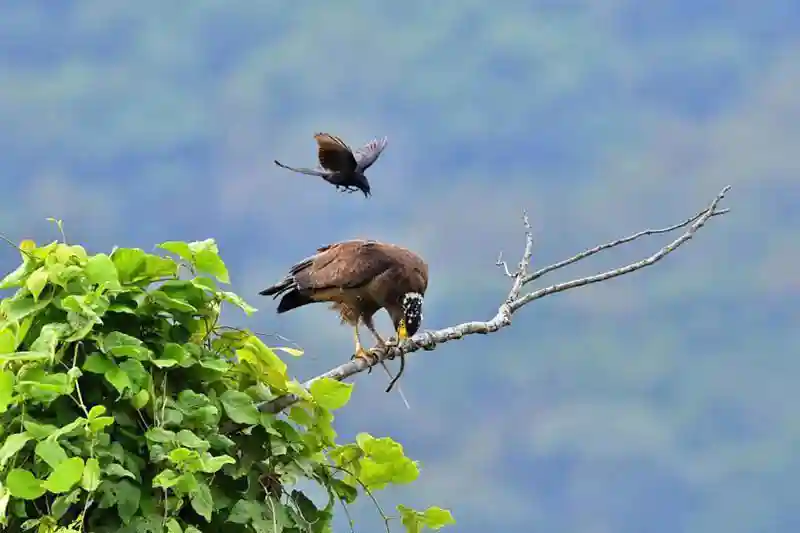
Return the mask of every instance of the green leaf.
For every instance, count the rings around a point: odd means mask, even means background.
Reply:
[[[143,389],[136,393],[131,400],[131,405],[136,409],[141,409],[145,407],[149,402],[150,396],[147,390]]]
[[[274,368],[281,374],[286,375],[287,368],[286,363],[277,356],[272,349],[266,346],[257,336],[253,335],[246,341],[246,346],[254,350],[254,353],[258,356],[258,360],[264,363],[268,367]]]
[[[191,506],[198,514],[205,518],[207,522],[211,522],[211,516],[213,512],[213,499],[209,487],[204,483],[199,483],[196,489],[191,495]]]
[[[314,418],[303,408],[298,406],[294,406],[290,408],[288,416],[291,420],[299,424],[307,427],[311,427],[314,423]]]
[[[188,448],[207,450],[210,446],[208,441],[198,438],[193,432],[183,429],[177,433],[177,441],[179,444]]]
[[[315,402],[322,407],[329,410],[333,410],[341,408],[349,401],[352,391],[353,385],[335,380],[327,377],[323,377],[312,382],[308,388]]]
[[[167,533],[183,533],[183,530],[177,520],[171,517],[166,523]]]
[[[357,498],[358,492],[356,488],[349,484],[341,480],[334,478],[330,480],[332,490],[348,504],[355,502]]]
[[[143,270],[144,266],[146,253],[142,250],[137,248],[116,248],[110,256],[117,270],[120,283],[129,283]]]
[[[95,491],[99,486],[101,475],[100,465],[97,459],[92,457],[86,460],[85,466],[82,474],[81,485],[86,491],[91,492]]]
[[[250,315],[256,312],[258,310],[256,308],[248,304],[243,298],[236,294],[232,292],[226,291],[220,291],[219,293],[224,300],[238,307],[244,311],[246,315]]]
[[[405,457],[405,460],[393,464],[391,482],[398,485],[411,483],[419,477],[419,470],[417,462],[411,460]]]
[[[30,273],[34,271],[40,263],[29,259],[28,257],[23,255],[25,261],[13,271],[5,276],[0,282],[0,290],[21,286],[30,274]]]
[[[42,484],[45,489],[54,493],[63,493],[70,490],[81,480],[84,468],[84,462],[82,458],[78,457],[72,457],[61,462],[47,478]]]
[[[6,354],[14,352],[18,346],[17,339],[17,334],[15,333],[16,327],[15,322],[10,324],[6,324],[0,331],[0,354]]]
[[[230,364],[223,360],[218,358],[213,358],[209,359],[204,359],[199,362],[200,366],[207,369],[216,371],[222,373],[227,372],[230,367]]]
[[[33,500],[42,496],[47,491],[42,486],[42,482],[33,475],[30,471],[18,468],[10,470],[6,478],[5,484],[13,498],[18,498],[26,500]]]
[[[126,480],[121,480],[115,484],[116,501],[120,518],[127,524],[138,510],[141,497],[141,489],[130,482]]]
[[[37,339],[30,345],[31,351],[45,353],[54,355],[59,341],[66,334],[69,329],[69,325],[64,323],[50,323],[43,326]]]
[[[26,395],[40,402],[48,402],[57,398],[62,395],[70,393],[75,385],[71,383],[66,373],[48,373],[41,367],[29,367],[18,375],[18,390],[24,395]]]
[[[174,366],[178,364],[177,360],[171,359],[155,359],[150,362],[159,368],[169,368]]]
[[[69,493],[58,496],[54,499],[51,508],[51,516],[58,521],[68,511],[70,507],[78,501],[81,491],[76,489]]]
[[[9,459],[10,459],[20,451],[31,438],[31,436],[25,431],[7,436],[1,448],[0,446],[0,469],[4,468]]]
[[[69,295],[61,300],[61,306],[66,310],[91,319],[95,320],[100,317],[91,304],[89,295]]]
[[[26,417],[23,421],[23,426],[28,433],[36,440],[41,440],[51,436],[59,429],[55,426],[50,424],[41,424],[33,420],[29,417]]]
[[[218,252],[218,248],[214,239],[206,239],[206,240],[193,242],[188,245],[193,254],[193,263],[198,270],[211,274],[223,283],[230,283],[227,269]]]
[[[26,281],[25,284],[35,301],[38,300],[39,296],[46,285],[48,280],[48,271],[43,267],[41,267],[32,272]]]
[[[186,313],[197,313],[197,308],[185,301],[177,298],[173,298],[161,290],[155,290],[149,294],[155,303],[165,309]]]
[[[242,392],[234,390],[228,390],[221,395],[220,399],[227,416],[236,423],[243,424],[257,424],[259,419],[257,410],[252,399],[246,394]]]
[[[131,472],[120,465],[116,463],[112,463],[105,467],[104,471],[108,476],[119,477],[127,477],[135,480],[136,476]],[[87,462],[87,469],[88,467],[88,460]]]
[[[19,322],[24,318],[37,312],[46,307],[51,301],[51,297],[39,299],[38,302],[31,297],[27,297],[19,299],[4,299],[0,305],[0,312],[5,315],[6,322]]]
[[[366,432],[362,432],[356,435],[356,444],[368,455],[380,462],[390,462],[405,458],[403,451],[402,445],[398,443],[389,437],[376,438]]]
[[[82,367],[83,370],[98,374],[105,374],[105,373],[118,368],[115,363],[99,353],[93,353],[87,357]]]
[[[290,355],[295,357],[299,357],[303,355],[304,351],[303,350],[289,347],[272,347],[273,350],[280,350]]]
[[[160,427],[153,427],[145,433],[145,438],[150,441],[158,443],[165,443],[174,441],[176,439],[176,435],[173,431],[166,430]]]
[[[91,407],[88,413],[88,419],[91,420],[95,419],[101,416],[107,412],[107,408],[103,405],[96,405]]]
[[[102,416],[90,420],[88,424],[89,428],[92,433],[98,433],[108,426],[114,423],[115,421],[114,417],[110,416]]]
[[[15,352],[11,354],[6,354],[0,355],[0,362],[5,362],[12,361],[16,362],[31,361],[39,361],[51,359],[51,355],[46,353],[27,351],[23,351],[21,352]]]
[[[48,436],[53,439],[57,439],[63,436],[68,435],[84,427],[86,423],[86,419],[82,417],[78,417],[71,422],[62,427],[58,428]]]
[[[113,260],[106,254],[100,253],[90,257],[84,270],[88,280],[91,284],[95,284],[114,290],[121,288],[120,283],[119,274]]]
[[[173,253],[191,264],[192,261],[192,252],[187,242],[179,241],[167,241],[157,245],[157,247]]]
[[[422,525],[420,522],[419,513],[412,509],[398,503],[397,508],[401,518],[401,522],[406,529],[407,533],[418,533],[422,530]]]
[[[175,485],[177,490],[187,493],[191,493],[195,491],[198,485],[198,480],[192,472],[185,472],[178,477]],[[182,449],[189,453],[194,453],[184,449]]]
[[[175,360],[180,366],[185,366],[184,363],[190,363],[191,357],[185,348],[179,344],[171,342],[164,345],[160,360]]]
[[[118,367],[116,367],[104,373],[105,378],[121,395],[126,388],[131,388],[132,384],[130,378],[123,370]]]
[[[14,400],[14,374],[7,370],[2,370],[0,373],[0,414],[5,413]]]
[[[47,439],[38,442],[35,448],[35,454],[48,464],[54,471],[60,463],[68,459],[67,455],[63,448],[55,440]]]
[[[302,400],[313,400],[311,395],[307,388],[306,388],[300,383],[297,380],[293,379],[287,382],[286,387],[287,392],[295,395]]]
[[[214,473],[227,464],[236,464],[236,460],[227,455],[215,456],[205,453],[200,456],[201,471],[208,473]]]
[[[447,525],[455,524],[455,520],[449,511],[436,506],[431,506],[423,512],[420,512],[403,505],[397,505],[397,509],[401,517],[403,525],[405,525],[408,531],[418,531],[424,526],[433,530],[437,530]]]
[[[124,371],[132,382],[140,387],[146,387],[151,379],[150,375],[139,360],[133,359],[128,359],[119,364],[120,369]]]
[[[156,488],[165,488],[165,489],[173,487],[177,483],[178,479],[178,475],[174,471],[170,469],[166,469],[154,477],[153,482],[153,487]]]
[[[252,522],[253,530],[260,533],[279,533],[282,528],[275,529],[271,520],[267,521],[264,515],[265,505],[255,501],[240,499],[232,508],[226,521],[238,524],[248,524]]]
[[[171,258],[156,256],[157,255],[148,254],[145,259],[144,268],[139,277],[152,280],[167,277],[174,278],[177,274],[178,264]]]
[[[114,331],[105,336],[100,347],[103,352],[110,354],[116,357],[124,357],[133,358],[139,360],[149,360],[151,352],[141,340],[137,338],[118,331]]]

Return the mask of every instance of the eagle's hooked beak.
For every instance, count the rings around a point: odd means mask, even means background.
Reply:
[[[398,341],[404,340],[408,338],[408,333],[407,331],[405,319],[401,319],[397,327],[397,331]]]

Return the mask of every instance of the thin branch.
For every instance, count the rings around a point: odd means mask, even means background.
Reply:
[[[496,266],[504,268],[504,272],[507,277],[512,278],[515,276],[510,272],[507,262],[503,260],[503,252],[501,251],[496,262]]]
[[[533,240],[527,215],[523,214],[523,223],[526,230],[524,251],[516,272],[511,273],[501,256],[497,261],[511,276],[513,283],[504,303],[500,306],[495,316],[486,321],[471,321],[438,330],[421,332],[397,345],[391,346],[386,350],[382,348],[373,348],[370,352],[374,360],[373,364],[420,350],[433,350],[438,345],[474,334],[490,334],[510,325],[512,316],[519,309],[533,301],[552,294],[618,277],[655,264],[691,239],[695,234],[711,217],[727,213],[729,209],[717,210],[718,206],[731,187],[725,186],[707,208],[695,216],[679,224],[662,229],[644,231],[585,251],[571,258],[541,269],[529,275],[527,272],[533,249]],[[547,273],[587,258],[600,251],[632,241],[642,236],[669,232],[689,226],[684,233],[649,257],[613,270],[549,286],[520,296],[523,287]],[[341,381],[367,369],[370,365],[363,359],[357,358],[330,370],[304,383],[307,389],[316,379],[329,378]],[[299,401],[296,396],[289,394],[257,405],[262,412],[276,413]]]
[[[661,229],[652,229],[644,230],[632,235],[588,249],[570,258],[540,269],[525,278],[524,283],[526,284],[540,278],[548,273],[562,268],[587,258],[604,250],[628,243],[641,237],[671,232],[686,226],[697,220],[707,212],[704,210],[692,217],[680,223]],[[730,211],[728,208],[723,210],[715,211],[710,216],[715,216],[724,214]]]

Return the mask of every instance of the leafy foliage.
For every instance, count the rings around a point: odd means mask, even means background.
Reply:
[[[206,531],[290,533],[330,531],[335,503],[351,504],[361,492],[371,493],[390,484],[410,483],[418,477],[419,465],[405,456],[400,443],[361,433],[353,444],[337,445],[331,411],[346,405],[353,385],[319,379],[308,391],[287,375],[287,365],[252,332],[218,325],[222,304],[232,304],[248,314],[257,311],[236,294],[218,287],[230,278],[213,239],[196,242],[164,242],[158,247],[178,258],[151,254],[135,248],[116,248],[109,254],[89,255],[83,247],[55,241],[41,247],[28,240],[19,245],[23,263],[0,282],[0,289],[18,289],[0,303],[0,521],[8,531],[70,532],[195,533]],[[454,522],[449,512],[436,507],[420,512],[398,505],[399,519],[410,533]],[[259,412],[255,404],[289,392],[303,398],[286,413],[274,415]],[[328,494],[328,502],[320,508],[302,492],[292,488],[301,477],[316,482]],[[298,350],[279,348],[293,356],[302,355]]]

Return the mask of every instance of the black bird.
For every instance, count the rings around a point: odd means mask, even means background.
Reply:
[[[303,174],[321,177],[343,191],[352,192],[359,190],[368,198],[371,194],[371,190],[368,180],[364,173],[378,158],[387,144],[387,137],[372,140],[354,152],[339,137],[326,133],[316,133],[314,137],[318,145],[318,153],[319,165],[313,169],[288,167],[275,159],[274,164],[286,169]]]

